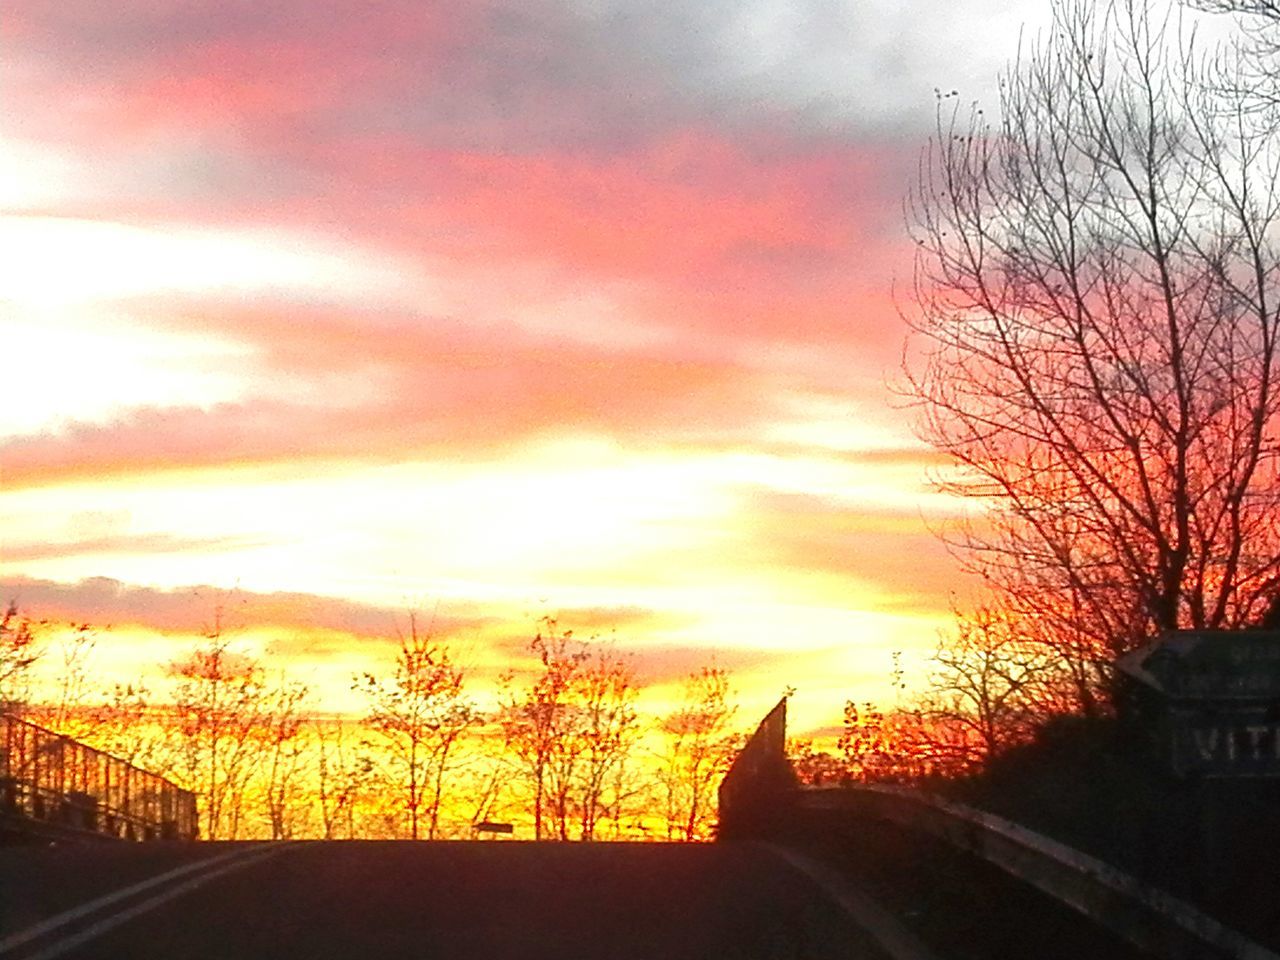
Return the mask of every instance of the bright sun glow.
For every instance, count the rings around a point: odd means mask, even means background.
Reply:
[[[37,216],[0,216],[0,255],[7,266],[0,281],[0,300],[10,300],[24,307],[63,307],[73,304],[176,292],[244,293],[271,290],[301,294],[320,294],[354,300],[404,283],[392,266],[377,263],[369,256],[352,256],[312,237],[261,229],[245,231],[147,227],[86,219]]]

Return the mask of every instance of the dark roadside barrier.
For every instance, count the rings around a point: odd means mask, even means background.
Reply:
[[[726,840],[776,837],[789,830],[798,781],[786,756],[786,698],[784,697],[766,716],[738,754],[719,786],[717,838]]]
[[[195,795],[164,778],[74,740],[8,714],[0,715],[0,830],[11,837],[40,836],[77,836],[140,841],[167,839],[190,840],[197,838],[198,826]]]
[[[721,786],[720,837],[729,840],[774,839],[787,846],[850,831],[876,831],[876,824],[889,824],[908,833],[936,838],[949,847],[984,861],[1073,911],[1098,929],[1104,929],[1153,956],[1175,960],[1234,958],[1241,960],[1280,960],[1279,955],[1168,893],[1102,861],[1003,818],[909,788],[886,786],[799,787],[785,757],[785,699],[767,716],[730,769]]]
[[[796,809],[835,822],[887,822],[908,830],[928,834],[992,864],[1013,877],[1037,889],[1150,954],[1169,960],[1200,960],[1210,958],[1238,958],[1242,960],[1280,960],[1278,955],[1179,899],[1104,862],[998,816],[903,787],[868,785],[862,786],[804,788],[797,792]]]

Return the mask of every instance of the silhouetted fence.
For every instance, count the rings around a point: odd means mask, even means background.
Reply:
[[[198,832],[195,795],[164,778],[74,740],[10,715],[0,715],[0,817],[13,827],[47,825],[128,840],[195,839]]]

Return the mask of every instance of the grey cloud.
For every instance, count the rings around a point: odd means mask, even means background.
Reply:
[[[941,5],[931,0],[695,0],[684,3],[582,0],[563,3],[505,0],[486,6],[487,29],[452,51],[443,74],[452,81],[446,98],[428,84],[416,89],[422,100],[405,106],[408,115],[459,135],[467,131],[481,142],[496,129],[503,135],[519,130],[518,143],[572,142],[612,144],[650,135],[654,129],[708,122],[750,130],[777,127],[791,135],[841,140],[922,135],[932,122],[932,89],[962,87],[966,96],[994,98],[996,72],[1014,52],[1018,25],[1026,14],[1044,14],[1028,2],[1022,10],[991,0]]]
[[[100,4],[84,0],[39,9],[47,51],[77,73],[130,72],[158,56],[180,64],[183,53],[213,44],[275,43],[313,49],[317,72],[345,71],[344,97],[336,117],[317,118],[313,133],[331,125],[366,132],[412,128],[438,146],[534,148],[540,144],[610,147],[690,124],[756,129],[777,126],[792,134],[842,139],[920,131],[930,121],[932,87],[967,86],[991,74],[1014,49],[1003,42],[1020,15],[991,0],[942,5],[930,0],[687,0],[681,3],[628,0],[474,0],[453,4],[384,3],[373,6],[339,0]],[[1002,42],[973,45],[975,34]]]

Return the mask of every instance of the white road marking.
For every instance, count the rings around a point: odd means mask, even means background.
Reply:
[[[244,868],[275,855],[283,848],[277,847],[261,852],[256,856],[236,860],[210,872],[202,873],[172,888],[163,891],[143,901],[95,922],[80,932],[64,938],[34,953],[23,956],[23,960],[52,960],[132,919],[188,892],[223,874]]]
[[[121,901],[194,872],[208,871],[220,864],[236,861],[227,866],[196,878],[200,882],[257,859],[245,860],[252,854],[263,854],[263,847],[255,845],[183,865],[158,876],[152,877],[63,912],[0,940],[0,954],[7,953],[22,945],[56,931],[60,928],[80,920]],[[189,881],[176,889],[184,891],[199,883]],[[280,848],[273,843],[267,851],[273,855]],[[161,895],[166,900],[169,891]]]
[[[777,844],[761,843],[763,847],[815,882],[861,929],[865,931],[895,960],[938,960],[937,955],[927,947],[892,914],[877,902],[856,888],[833,869],[812,858]]]

